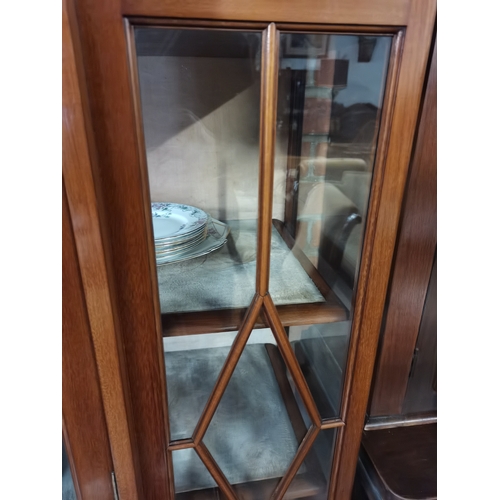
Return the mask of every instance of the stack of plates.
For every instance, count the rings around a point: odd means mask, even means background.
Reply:
[[[225,243],[229,229],[225,224],[211,219],[209,215],[201,209],[187,205],[172,203],[151,203],[156,259],[158,265],[185,260],[207,254],[220,247]]]

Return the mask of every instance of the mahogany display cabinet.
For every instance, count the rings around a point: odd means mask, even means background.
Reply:
[[[63,4],[63,438],[76,498],[131,499],[350,499],[371,383],[398,225],[436,15],[434,0],[255,1],[67,0]]]

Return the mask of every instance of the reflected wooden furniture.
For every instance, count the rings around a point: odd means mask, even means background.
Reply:
[[[97,417],[96,429],[88,429],[92,451],[103,458],[90,463],[81,436],[67,433],[65,440],[72,457],[83,456],[85,461],[72,460],[73,472],[81,499],[108,498],[114,487],[120,499],[175,499],[172,453],[194,448],[216,483],[213,497],[240,498],[296,498],[321,492],[324,499],[349,499],[354,477],[400,213],[436,9],[434,0],[370,0],[329,2],[259,1],[251,3],[218,0],[175,2],[171,0],[68,0],[64,1],[65,57],[63,116],[63,178],[67,201],[68,223],[64,229],[66,239],[72,231],[75,249],[64,253],[65,262],[80,273],[78,301],[65,294],[65,305],[71,318],[81,314],[89,320],[83,337],[92,348],[84,364],[95,390],[86,410]],[[259,211],[256,288],[248,310],[207,311],[197,315],[161,318],[151,224],[146,164],[134,67],[132,26],[159,25],[175,27],[254,30],[263,32],[261,94]],[[346,319],[347,311],[297,250],[295,257],[320,291],[326,302],[276,308],[268,294],[272,219],[272,185],[276,113],[279,31],[335,33],[382,34],[393,36],[367,224],[355,300],[351,334],[342,391],[339,395],[339,417],[321,418],[310,392],[315,380],[306,378],[286,336],[285,326]],[[283,477],[261,485],[230,485],[202,440],[255,322],[272,328],[292,380],[302,395],[311,424],[307,430],[296,425],[297,452]],[[162,337],[197,332],[202,326],[216,333],[236,328],[240,330],[192,438],[170,440]],[[335,447],[328,482],[314,491],[299,473],[319,432],[335,431]],[[71,364],[79,357],[72,349],[73,330],[70,324],[63,332],[66,386],[64,407],[87,395],[86,379],[69,377]],[[65,419],[66,428],[77,428],[87,416],[67,411]],[[285,396],[291,388],[283,383],[279,387],[289,414],[297,413]],[[295,249],[291,235],[277,224],[285,243]],[[275,369],[276,379],[284,383],[282,370]]]
[[[436,225],[436,188],[437,160],[436,156],[437,42],[434,40],[429,66],[420,120],[410,170],[392,273],[392,281],[387,298],[385,326],[382,331],[365,427],[358,466],[357,480],[370,500],[381,498],[434,499],[437,495],[437,472],[436,468],[437,448],[437,252]]]

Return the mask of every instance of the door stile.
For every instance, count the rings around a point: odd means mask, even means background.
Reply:
[[[120,326],[113,299],[114,284],[110,275],[106,241],[97,199],[94,169],[98,161],[91,124],[86,75],[83,67],[82,50],[75,7],[73,0],[65,0],[63,5],[63,178],[72,225],[95,355],[101,387],[101,391],[114,468],[120,483],[120,492],[124,498],[134,499],[140,497],[141,483],[137,473],[136,444],[131,433],[132,421],[132,411],[129,398],[128,380],[124,373],[123,352],[117,336],[120,332]]]

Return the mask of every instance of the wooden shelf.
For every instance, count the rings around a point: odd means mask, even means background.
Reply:
[[[275,304],[284,326],[295,326],[327,323],[346,320],[348,316],[348,311],[337,296],[331,289],[309,260],[297,246],[281,221],[273,220],[273,225],[276,231],[273,237],[281,239],[286,245],[299,265],[299,269],[305,271],[304,278],[312,283],[317,291],[317,296],[323,300],[304,303]],[[207,333],[212,333],[238,330],[248,307],[240,307],[232,308],[228,307],[209,310],[182,312],[162,312],[162,327],[163,337]],[[269,326],[261,314],[256,321],[255,328],[264,328]],[[209,257],[213,259],[218,259],[218,253],[216,252]],[[271,272],[271,281],[270,288],[272,291],[273,275]],[[172,293],[183,293],[173,288]],[[166,293],[164,288],[161,292]]]

